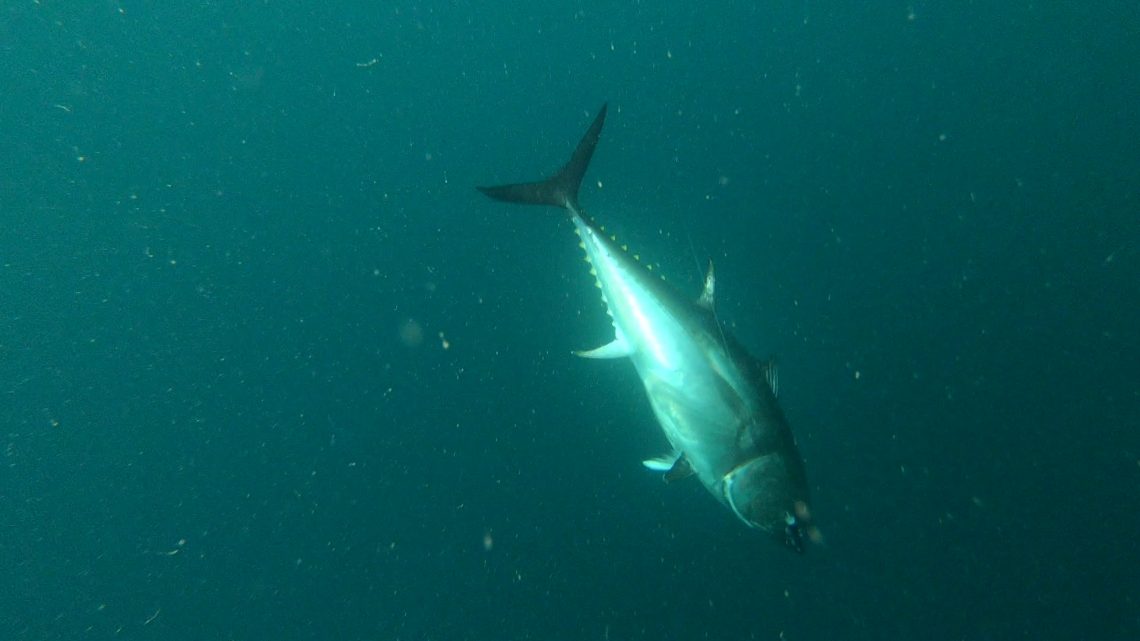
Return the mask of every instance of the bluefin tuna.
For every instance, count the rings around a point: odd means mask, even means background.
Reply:
[[[598,359],[629,359],[641,380],[653,412],[672,450],[668,455],[643,461],[647,468],[663,471],[667,482],[695,475],[708,491],[746,525],[761,531],[802,554],[806,539],[818,539],[811,514],[805,466],[792,433],[777,400],[778,378],[774,362],[754,359],[720,323],[715,312],[716,279],[711,261],[700,296],[686,298],[603,231],[578,203],[579,188],[598,143],[607,112],[604,104],[566,163],[556,174],[542,181],[477,188],[486,195],[499,201],[561,208],[569,214],[613,325],[614,340],[594,349],[577,352],[579,356]]]

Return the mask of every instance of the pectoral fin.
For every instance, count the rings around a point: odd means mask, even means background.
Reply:
[[[686,478],[695,473],[682,453],[674,455],[658,457],[643,461],[643,465],[647,468],[651,470],[664,472],[663,480],[668,483]]]
[[[613,341],[607,344],[591,350],[581,351],[574,352],[579,356],[586,358],[601,359],[612,359],[626,357],[630,356],[633,352],[632,346],[627,342],[623,336],[619,333]]]

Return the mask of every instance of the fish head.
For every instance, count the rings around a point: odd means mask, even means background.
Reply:
[[[785,457],[773,453],[752,458],[739,465],[724,476],[722,488],[725,501],[737,516],[749,526],[763,531],[798,553],[804,553],[806,540],[818,541],[818,532],[812,523],[807,498],[807,489],[796,466],[789,466]]]

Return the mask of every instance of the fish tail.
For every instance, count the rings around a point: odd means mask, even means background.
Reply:
[[[594,120],[579,142],[568,162],[553,176],[541,181],[484,187],[476,187],[479,191],[496,200],[514,203],[536,205],[548,205],[566,209],[575,214],[579,213],[578,194],[580,186],[598,142],[607,111],[607,105],[603,104]]]

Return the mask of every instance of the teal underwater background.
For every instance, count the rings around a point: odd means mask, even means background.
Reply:
[[[1140,8],[1129,2],[574,2],[177,2],[6,0],[0,8],[0,639],[48,639],[541,639],[1140,639]],[[755,354],[779,358],[782,402],[806,458],[823,542],[801,558],[747,530],[693,482],[667,485],[639,464],[665,447],[628,363],[583,361],[570,353],[608,341],[609,326],[568,224],[558,212],[505,206],[482,198],[472,186],[540,177],[558,167],[604,100],[612,110],[581,199],[586,208],[683,290],[698,293],[705,259],[717,261],[719,316]]]

